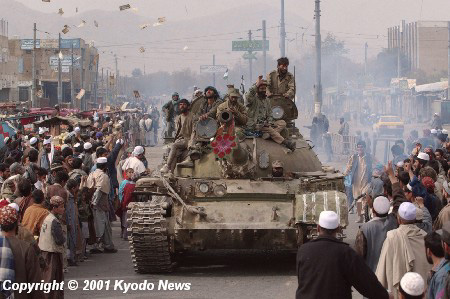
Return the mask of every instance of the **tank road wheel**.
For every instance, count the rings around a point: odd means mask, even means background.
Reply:
[[[172,265],[167,230],[167,221],[165,217],[165,211],[160,204],[147,202],[135,202],[130,204],[131,208],[128,212],[128,228],[131,256],[136,272],[141,273],[152,273],[171,272]]]

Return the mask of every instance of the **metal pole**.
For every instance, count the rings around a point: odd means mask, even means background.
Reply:
[[[365,79],[367,76],[367,56],[368,48],[368,44],[366,41],[365,46],[365,56],[364,65],[364,69]]]
[[[266,44],[266,21],[264,20],[262,21],[262,25],[263,43],[263,74],[265,75],[267,74],[266,69],[266,51],[267,53]]]
[[[249,81],[250,83],[248,84],[251,84],[252,80],[252,51],[248,51],[249,57]],[[249,30],[248,35],[249,41],[253,40],[252,39],[252,34],[251,30]]]
[[[216,76],[214,72],[213,74],[213,85],[215,88],[216,84]],[[213,66],[215,66],[215,54],[213,54]]]
[[[59,33],[58,46],[59,50],[58,55],[58,87],[57,91],[58,95],[58,104],[61,104],[62,102],[62,67],[60,54],[61,52],[61,33]]]
[[[114,100],[115,104],[117,104],[118,86],[119,75],[118,66],[118,59],[116,55],[115,56],[115,77],[114,96]]]
[[[398,35],[397,40],[398,38],[397,43],[397,78],[400,78],[401,76],[401,64],[400,60],[401,44],[401,38],[400,25],[399,27],[398,25],[397,30]]]
[[[74,57],[73,46],[73,42],[71,45],[71,105],[74,109],[75,108],[74,105]]]
[[[33,43],[32,62],[32,82],[31,101],[31,106],[32,108],[36,108],[37,107],[36,98],[36,33],[37,29],[36,27],[36,23],[34,23],[33,32]]]
[[[447,100],[449,100],[450,98],[450,90],[449,92],[450,86],[450,22],[448,22],[448,81],[447,96]]]
[[[286,37],[284,17],[284,0],[281,0],[281,15],[280,34],[280,47],[281,57],[285,57],[285,37]]]
[[[106,97],[104,105],[105,105],[104,108],[108,102],[109,105],[110,104],[109,101],[109,80],[110,82],[109,74],[109,70],[107,70],[106,73],[106,79],[107,77],[106,84]]]
[[[84,89],[84,63],[85,49],[82,48],[80,43],[80,52],[81,56],[80,61],[80,90],[83,89]],[[85,100],[84,96],[80,101],[80,110],[84,110],[84,98]]]
[[[95,107],[97,107],[98,103],[98,82],[99,66],[99,57],[96,61],[96,69],[95,86],[95,90],[94,99]]]
[[[321,45],[320,22],[320,0],[315,0],[315,33],[316,67],[316,80],[314,96],[314,100],[315,104],[314,109],[315,114],[320,114],[321,112],[322,97],[321,74]]]

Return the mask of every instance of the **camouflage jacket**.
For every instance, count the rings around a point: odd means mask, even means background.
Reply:
[[[232,114],[235,120],[235,125],[240,127],[246,125],[248,118],[246,109],[243,105],[238,102],[233,106],[236,111],[237,112]],[[221,112],[230,108],[230,104],[229,100],[228,100],[218,106],[217,111],[217,118],[219,117],[218,116]]]
[[[204,96],[201,100],[200,109],[197,111],[195,116],[198,117],[202,115],[207,114],[209,118],[210,117],[214,119],[216,119],[217,111],[218,106],[223,103],[221,99],[219,98],[210,106],[208,105],[208,101]]]
[[[293,99],[295,95],[295,88],[294,77],[289,71],[282,79],[279,75],[276,69],[267,75],[267,96],[276,95],[282,95],[290,99]]]
[[[262,99],[257,93],[256,85],[254,85],[246,92],[247,110],[248,116],[247,127],[250,129],[255,129],[255,125],[273,121],[272,114],[272,108],[271,104],[270,99],[266,98]]]
[[[162,109],[165,113],[165,117],[167,122],[170,122],[174,120],[177,115],[179,115],[179,109],[177,103],[173,103],[175,102],[172,100],[171,100],[161,107],[163,108]]]

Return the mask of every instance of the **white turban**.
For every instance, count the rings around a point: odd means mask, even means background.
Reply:
[[[136,146],[133,151],[133,155],[136,156],[140,155],[140,154],[144,153],[144,148],[141,146]]]
[[[44,145],[51,144],[52,140],[51,136],[50,138],[46,139],[44,139],[43,144]]]

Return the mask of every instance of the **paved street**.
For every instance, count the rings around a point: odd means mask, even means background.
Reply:
[[[110,254],[90,255],[89,259],[82,263],[77,267],[70,267],[66,277],[66,286],[69,280],[74,279],[80,284],[77,291],[66,291],[67,298],[116,298],[128,296],[135,298],[240,298],[293,298],[297,287],[295,267],[295,253],[289,252],[235,251],[223,250],[217,251],[195,252],[185,255],[174,273],[167,275],[142,275],[134,272],[127,241],[119,239],[120,223],[114,222],[113,227],[114,242],[118,249],[118,253]],[[118,288],[114,290],[115,280],[122,280],[126,283],[140,283],[144,281],[155,284],[155,291],[129,291],[125,294]],[[191,283],[189,291],[157,291],[159,280],[167,280],[174,283]],[[109,291],[99,291],[81,290],[85,285],[85,280],[100,280],[110,280]],[[150,166],[159,164],[163,150],[162,146],[154,148],[147,148],[146,153]],[[353,244],[357,229],[354,215],[351,215],[350,226],[346,231],[347,237],[346,242]]]

